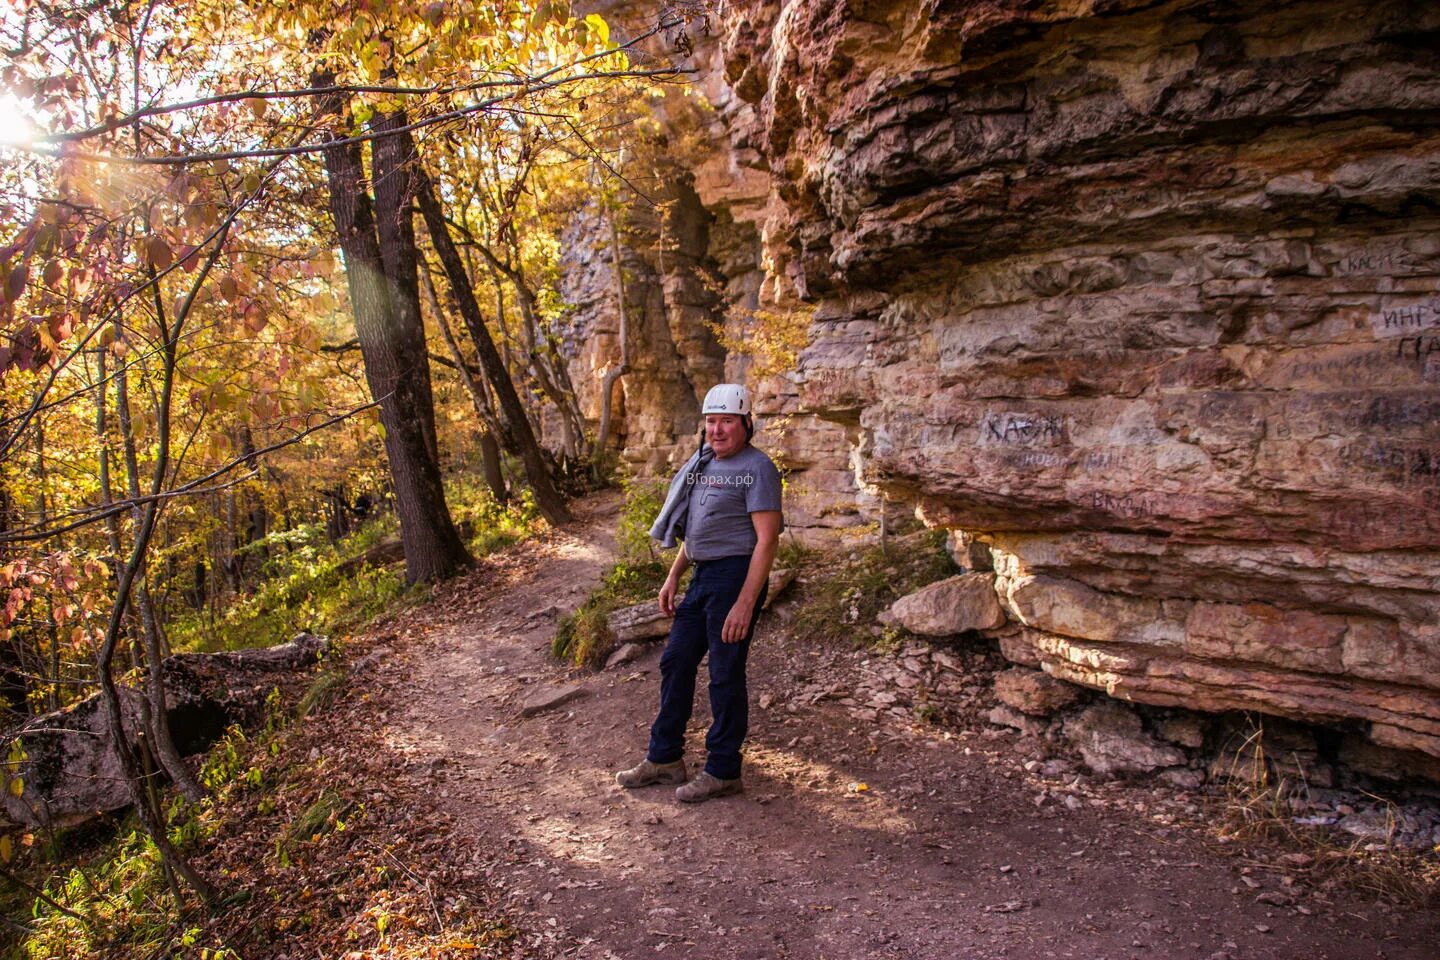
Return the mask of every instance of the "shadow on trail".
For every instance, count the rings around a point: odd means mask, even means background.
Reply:
[[[395,704],[388,734],[394,749],[436,771],[434,800],[483,842],[485,873],[538,930],[552,930],[563,955],[577,957],[861,958],[1119,957],[1214,958],[1429,958],[1434,918],[1381,918],[1378,908],[1336,904],[1331,915],[1307,915],[1259,902],[1229,863],[1184,830],[1160,828],[1139,812],[1087,806],[1073,809],[1038,793],[1002,761],[966,746],[982,740],[888,720],[859,725],[832,703],[755,705],[767,689],[783,695],[787,678],[806,670],[817,652],[797,647],[774,623],[763,624],[751,657],[752,717],[744,794],[692,806],[678,803],[667,786],[625,792],[612,775],[641,756],[658,698],[658,646],[618,672],[573,676],[545,654],[555,623],[548,607],[574,608],[597,579],[613,548],[603,510],[546,548],[522,544],[513,581],[500,586],[479,616],[457,616],[419,644],[409,658],[406,702]],[[541,688],[576,681],[585,694],[554,711],[521,720],[518,705]],[[708,713],[702,681],[690,734],[691,764],[698,763]]]

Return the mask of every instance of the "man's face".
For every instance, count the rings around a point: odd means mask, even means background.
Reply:
[[[738,452],[748,442],[742,416],[730,414],[706,414],[705,419],[706,441],[714,451],[717,458],[724,459]]]

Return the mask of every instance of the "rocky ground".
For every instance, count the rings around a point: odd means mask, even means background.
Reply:
[[[1043,718],[1027,731],[990,723],[999,656],[987,649],[808,644],[789,635],[784,604],[763,621],[752,656],[752,726],[744,795],[695,806],[680,805],[665,786],[627,793],[613,783],[613,771],[640,757],[657,695],[657,647],[613,671],[577,675],[545,654],[556,618],[584,598],[610,556],[613,496],[590,501],[583,523],[516,550],[472,580],[443,588],[431,604],[387,628],[357,665],[368,694],[364,707],[418,823],[444,822],[467,859],[463,874],[499,893],[497,903],[523,932],[516,942],[526,956],[645,957],[660,955],[817,958],[898,957],[1429,958],[1440,931],[1432,906],[1394,906],[1327,878],[1318,848],[1255,845],[1236,831],[1226,843],[1214,838],[1224,802],[1170,782],[1100,780]],[[692,743],[699,744],[706,714],[701,693]]]

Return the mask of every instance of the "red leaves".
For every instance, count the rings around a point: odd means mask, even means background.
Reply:
[[[262,307],[255,300],[249,300],[244,306],[242,316],[243,324],[246,331],[253,335],[258,335],[266,326],[269,321]]]
[[[43,342],[38,328],[34,320],[27,320],[18,331],[11,335],[8,345],[0,346],[0,371],[13,368],[32,371],[49,362],[52,352]]]
[[[147,262],[157,271],[162,271],[169,267],[174,261],[174,254],[169,245],[162,237],[155,235],[148,238],[145,242],[144,251]]]
[[[29,267],[28,260],[21,262],[10,269],[4,285],[4,300],[9,303],[13,303],[19,300],[24,291],[29,275]]]

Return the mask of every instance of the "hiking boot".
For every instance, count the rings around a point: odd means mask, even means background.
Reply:
[[[616,773],[616,782],[624,788],[631,789],[658,784],[683,784],[687,780],[688,772],[683,758],[672,763],[658,764],[645,759],[638,766]]]
[[[741,778],[721,779],[703,771],[692,780],[676,790],[676,796],[679,801],[690,803],[701,802],[712,798],[741,793],[743,789]]]

